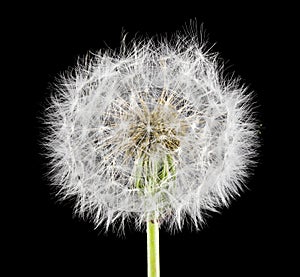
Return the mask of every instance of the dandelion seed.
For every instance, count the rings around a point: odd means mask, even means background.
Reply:
[[[62,77],[57,90],[53,93],[50,106],[46,113],[49,134],[45,143],[48,149],[48,155],[51,160],[53,183],[58,186],[60,195],[67,198],[75,195],[77,200],[75,212],[81,215],[89,215],[97,226],[110,226],[118,224],[123,229],[126,220],[134,220],[137,230],[148,223],[148,233],[156,236],[158,231],[158,226],[164,226],[168,229],[181,228],[188,217],[198,230],[204,220],[203,215],[207,210],[214,211],[221,206],[227,206],[232,198],[238,195],[256,154],[256,123],[251,106],[251,96],[237,78],[228,80],[223,77],[217,55],[207,52],[204,45],[198,41],[197,36],[191,37],[178,36],[175,43],[151,40],[139,42],[127,47],[123,44],[121,53],[102,52],[84,59],[75,70]]]

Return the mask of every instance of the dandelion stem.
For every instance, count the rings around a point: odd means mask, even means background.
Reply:
[[[160,275],[159,253],[159,225],[155,214],[152,214],[154,215],[148,217],[147,224],[147,255],[148,273],[148,277],[159,277]]]

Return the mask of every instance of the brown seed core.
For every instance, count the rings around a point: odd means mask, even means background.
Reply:
[[[129,129],[129,137],[133,140],[136,147],[144,152],[150,152],[158,150],[158,146],[161,146],[171,151],[176,151],[180,145],[180,141],[178,136],[184,134],[185,125],[183,120],[179,118],[179,115],[175,108],[172,105],[161,100],[159,102],[151,112],[146,104],[141,100],[140,103],[140,113],[137,113],[136,122]]]

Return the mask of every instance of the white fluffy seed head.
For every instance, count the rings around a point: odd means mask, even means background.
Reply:
[[[44,143],[48,150],[47,154],[50,159],[52,182],[59,187],[59,195],[64,198],[76,197],[75,213],[91,217],[96,226],[116,226],[123,227],[127,220],[133,221],[138,229],[143,226],[148,214],[155,211],[159,216],[160,223],[170,229],[181,228],[188,218],[196,228],[200,227],[204,215],[208,210],[213,211],[220,206],[227,206],[232,198],[238,194],[254,162],[257,147],[256,124],[250,96],[238,78],[227,80],[223,77],[221,65],[217,55],[204,50],[204,44],[199,42],[196,36],[178,36],[170,42],[165,40],[157,41],[151,39],[134,43],[130,47],[123,44],[119,53],[106,51],[91,55],[80,61],[76,69],[62,76],[51,98],[49,107],[46,111],[47,136]]]

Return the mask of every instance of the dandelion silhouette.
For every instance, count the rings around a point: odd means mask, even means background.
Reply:
[[[59,189],[59,196],[63,198],[76,197],[75,213],[84,216],[88,215],[94,222],[96,227],[103,226],[107,229],[111,226],[117,226],[122,230],[126,222],[134,222],[134,226],[139,230],[146,225],[148,242],[148,276],[159,276],[158,231],[162,226],[169,230],[180,229],[188,219],[197,229],[201,228],[204,213],[215,210],[221,206],[227,206],[232,198],[238,195],[248,174],[249,168],[253,165],[256,152],[256,123],[251,102],[251,96],[238,78],[226,80],[222,73],[223,69],[216,54],[207,51],[204,43],[199,40],[197,35],[177,34],[171,41],[151,39],[133,42],[129,47],[123,42],[120,52],[104,51],[81,60],[75,69],[61,77],[52,96],[45,117],[48,133],[45,143],[50,161],[52,181]]]

